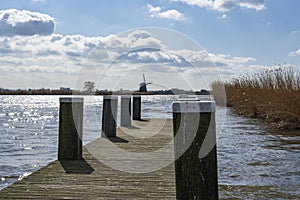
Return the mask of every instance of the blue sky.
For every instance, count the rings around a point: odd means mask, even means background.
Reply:
[[[1,0],[0,10],[15,9],[41,13],[46,14],[54,18],[55,28],[54,33],[48,33],[44,35],[58,34],[62,36],[82,35],[85,39],[99,37],[103,38],[130,30],[145,27],[159,27],[177,31],[194,40],[204,48],[208,53],[213,55],[212,62],[223,62],[222,66],[226,66],[228,70],[222,78],[229,78],[239,74],[239,69],[248,73],[278,64],[295,66],[294,67],[300,69],[300,12],[296,9],[300,8],[300,1],[296,0],[222,0],[211,1],[203,0],[160,0],[156,1],[138,0],[104,0],[100,1],[95,0]],[[63,71],[56,70],[52,71],[38,70],[40,62],[36,62],[30,73],[39,71],[40,80],[30,77],[24,79],[23,87],[37,87],[42,86],[47,87],[47,83],[40,83],[43,79],[42,72],[63,74]],[[55,74],[47,81],[50,87],[57,87],[61,84],[68,86],[75,84],[69,72],[65,83],[61,81],[55,84]],[[2,53],[2,61],[7,67],[4,71],[9,75],[8,65],[4,57],[10,58],[18,55]],[[18,87],[18,85],[6,78],[6,83],[0,83],[0,87]],[[21,38],[14,39],[14,35],[10,35],[10,42],[14,42]],[[237,65],[236,60],[243,60]],[[236,67],[232,65],[242,66],[245,68]],[[24,64],[23,69],[29,66]],[[34,28],[31,24],[28,28]],[[184,45],[178,45],[184,49]],[[8,37],[5,35],[0,37]],[[246,63],[244,59],[248,59]]]

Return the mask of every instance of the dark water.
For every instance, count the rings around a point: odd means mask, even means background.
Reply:
[[[225,120],[222,132],[218,134],[218,160],[220,193],[222,198],[253,199],[300,199],[300,136],[300,132],[266,132],[259,126],[260,121],[247,119],[233,114],[228,109]]]
[[[233,114],[226,108],[217,108],[217,137],[220,198],[225,199],[300,199],[300,160],[300,132],[266,132],[260,125],[259,121],[247,119]],[[0,189],[5,187],[55,160],[57,156],[58,124],[58,116],[59,96],[0,96]],[[84,145],[100,136],[100,131],[102,104],[102,97],[85,97],[84,108]],[[171,103],[178,97],[170,96],[147,96],[142,98],[143,104],[142,108],[143,118],[172,118]]]

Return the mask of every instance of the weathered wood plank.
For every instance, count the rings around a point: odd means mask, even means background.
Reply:
[[[55,161],[52,163],[20,181],[0,191],[0,198],[3,199],[175,199],[175,179],[173,158],[172,127],[172,120],[152,120],[150,121],[135,121],[131,127],[122,128],[117,130],[117,138],[112,142],[107,139],[101,138],[85,146],[83,150],[83,156],[84,160],[76,161]],[[122,151],[132,153],[138,155],[142,153],[149,154],[154,157],[150,163],[147,158],[143,158],[138,162],[136,162],[137,157],[128,158],[123,156],[114,148],[105,148],[112,144],[115,145]],[[151,167],[151,165],[161,165],[163,162],[170,163],[160,169],[146,173],[130,173],[125,171],[136,170]],[[107,159],[111,157],[111,162],[116,165],[121,164],[124,170],[116,170],[104,164],[102,159]],[[159,152],[161,148],[168,146],[163,151]],[[101,157],[101,155],[106,155],[106,157]],[[110,162],[104,161],[106,164]]]

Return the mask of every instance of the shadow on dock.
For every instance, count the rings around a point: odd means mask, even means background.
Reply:
[[[129,141],[124,139],[117,136],[115,137],[107,137],[107,139],[114,143],[128,143]]]
[[[134,120],[136,121],[147,122],[151,121],[148,119],[140,119],[138,120]]]
[[[85,159],[80,159],[82,160],[75,160],[77,161],[71,160],[67,160],[59,161],[64,170],[67,174],[91,174],[94,170]]]

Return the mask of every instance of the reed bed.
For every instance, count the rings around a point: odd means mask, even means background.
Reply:
[[[282,129],[300,129],[300,73],[291,67],[277,67],[279,68],[268,69],[252,75],[241,76],[228,81],[221,81],[219,80],[212,83],[212,92],[218,105],[231,107],[236,113],[250,117],[262,119],[269,123],[273,128]]]

